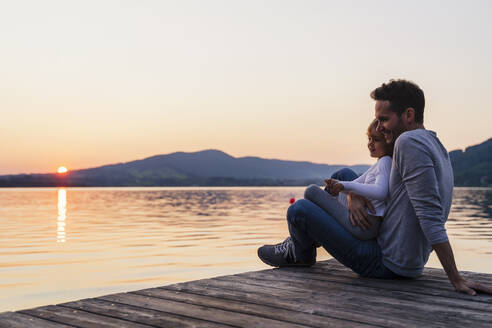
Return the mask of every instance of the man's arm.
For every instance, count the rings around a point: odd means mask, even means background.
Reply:
[[[476,291],[479,291],[487,293],[492,294],[492,287],[488,286],[475,282],[463,279],[459,273],[456,266],[453,253],[451,246],[449,242],[445,242],[437,244],[432,245],[432,246],[438,257],[450,281],[456,290],[456,291],[466,293],[470,295],[476,295]]]
[[[476,291],[492,294],[492,287],[476,282],[464,279],[459,273],[456,266],[454,257],[450,243],[447,241],[445,242],[432,245],[432,246],[438,257],[451,283],[454,287],[456,291],[469,294],[470,295],[476,295]],[[362,196],[351,193],[348,196],[348,201],[350,212],[350,219],[352,224],[360,226],[362,228],[370,227],[370,223],[368,219],[368,215],[366,210],[366,206],[372,206],[369,200]]]
[[[369,215],[366,209],[367,207],[371,212],[375,214],[376,212],[371,202],[366,198],[364,196],[358,195],[350,191],[347,195],[347,200],[349,211],[349,218],[352,225],[361,227],[361,229],[365,230],[371,227],[372,223],[369,219]]]
[[[407,138],[402,138],[395,147],[395,161],[397,164],[397,168],[402,176],[402,180],[423,232],[435,251],[451,283],[458,292],[468,293],[470,295],[475,295],[477,291],[482,291],[488,293],[492,293],[492,288],[473,281],[466,280],[462,278],[457,269],[454,257],[444,225],[446,220],[442,205],[442,197],[434,167],[434,161],[423,145],[418,144]],[[401,147],[398,152],[397,147]]]

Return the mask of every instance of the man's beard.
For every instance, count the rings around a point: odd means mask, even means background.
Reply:
[[[389,130],[390,140],[387,139],[386,136],[385,136],[387,144],[394,143],[399,136],[404,132],[406,132],[406,129],[401,119],[398,119],[398,122],[396,126],[390,131]]]

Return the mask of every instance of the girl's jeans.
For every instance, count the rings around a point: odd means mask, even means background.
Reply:
[[[309,200],[304,199],[300,199],[290,206],[287,212],[287,218],[289,231],[295,247],[295,256],[297,261],[310,262],[316,258],[316,246],[323,246],[325,250],[340,262],[351,269],[358,274],[365,277],[384,278],[396,278],[401,277],[385,267],[382,261],[382,255],[380,247],[375,239],[365,240],[360,240],[355,237],[344,229],[340,223],[326,212]],[[358,176],[350,169],[342,169],[334,174],[332,178],[343,181],[349,181],[354,179]]]

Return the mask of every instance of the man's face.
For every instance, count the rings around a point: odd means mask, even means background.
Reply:
[[[397,114],[389,109],[390,105],[390,102],[386,100],[377,100],[375,106],[375,116],[378,121],[378,124],[376,130],[384,135],[384,137],[387,143],[390,143],[395,140],[400,134],[406,131],[404,123],[401,117]]]

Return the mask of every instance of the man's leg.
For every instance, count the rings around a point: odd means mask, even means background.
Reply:
[[[375,239],[363,241],[356,238],[348,232],[330,215],[309,200],[301,199],[290,206],[287,215],[289,229],[291,236],[282,243],[275,245],[266,245],[258,248],[258,255],[265,263],[275,266],[290,266],[294,260],[301,265],[314,262],[316,257],[316,247],[322,246],[341,263],[362,276],[380,278],[400,278],[394,273],[386,268],[382,262],[381,250]],[[351,181],[358,177],[351,169],[345,168],[333,174],[332,178],[342,181]],[[275,258],[274,251],[285,251],[281,261],[277,255],[277,263],[269,263],[268,259]]]
[[[354,171],[349,168],[343,168],[339,170],[332,174],[331,178],[341,181],[351,181],[355,180],[358,176]]]
[[[375,239],[363,241],[356,238],[348,232],[332,217],[315,204],[302,198],[290,206],[287,213],[287,217],[289,229],[294,247],[295,260],[302,262],[314,261],[316,254],[316,245],[320,244],[334,257],[341,263],[362,276],[382,278],[396,278],[397,276],[383,265],[381,250]]]

